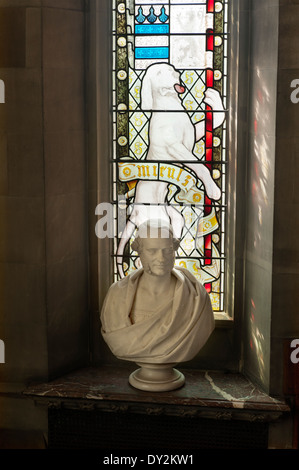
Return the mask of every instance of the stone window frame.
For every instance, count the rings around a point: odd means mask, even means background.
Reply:
[[[105,187],[106,181],[112,181],[111,169],[108,165],[107,155],[112,155],[112,126],[107,126],[106,119],[111,119],[111,98],[97,89],[96,96],[96,103],[101,109],[100,113],[94,108],[95,104],[92,104],[93,114],[96,118],[97,128],[92,129],[93,139],[97,138],[97,144],[92,140],[93,148],[89,147],[89,152],[97,153],[97,183],[98,197],[96,203],[111,202],[111,188]],[[227,225],[228,239],[228,261],[226,281],[226,290],[225,313],[216,313],[215,318],[218,324],[231,324],[235,315],[234,299],[235,279],[234,273],[239,270],[238,279],[242,271],[235,266],[237,257],[236,236],[236,200],[228,194],[229,216],[230,221]],[[90,4],[90,8],[97,6],[97,20],[99,27],[91,32],[93,39],[98,43],[105,43],[105,61],[111,69],[110,57],[112,61],[112,47],[107,38],[111,31],[107,25],[111,25],[111,6],[107,0],[103,0],[100,5],[96,2]],[[246,96],[242,96],[242,93],[236,93],[231,104],[232,111],[228,115],[228,123],[227,127],[231,130],[228,143],[230,160],[228,174],[229,184],[235,191],[236,185],[235,162],[237,150],[237,146],[231,143],[235,138],[237,130],[232,122],[232,116],[242,100],[246,100]],[[98,250],[101,255],[99,259],[99,271],[102,265],[107,273],[107,266],[109,266],[109,281],[113,283],[113,271],[111,260],[106,256],[113,251],[113,242],[106,239],[97,241]],[[110,90],[110,72],[106,73],[100,51],[95,51],[96,45],[89,43],[93,54],[96,54],[96,61],[93,65],[100,88],[104,85],[106,89]],[[230,33],[229,48],[240,45],[233,27]],[[228,88],[238,88],[237,77],[233,80],[228,79]],[[229,77],[235,67],[233,63],[229,60]],[[101,148],[109,149],[104,156]],[[90,93],[90,105],[94,94]],[[102,285],[102,279],[99,288],[100,292]],[[231,8],[228,14],[232,15]]]

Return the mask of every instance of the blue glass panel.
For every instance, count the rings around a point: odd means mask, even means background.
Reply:
[[[140,8],[138,10],[138,16],[136,17],[136,21],[139,23],[143,23],[146,19],[147,18],[143,15],[143,11],[141,5]]]
[[[135,53],[136,60],[137,59],[154,59],[152,58],[161,59],[168,59],[169,57],[169,48],[167,47],[148,47],[144,48],[136,48]]]
[[[150,13],[147,18],[147,19],[149,22],[150,23],[155,23],[157,19],[157,17],[154,13],[154,10],[153,5],[150,9]]]
[[[158,24],[150,25],[147,24],[143,25],[136,25],[135,28],[135,33],[138,34],[143,34],[147,35],[156,34],[168,34],[169,32],[169,25],[167,24]]]
[[[161,13],[159,17],[159,20],[163,23],[165,23],[169,18],[170,17],[166,14],[165,9],[164,5],[161,9]]]

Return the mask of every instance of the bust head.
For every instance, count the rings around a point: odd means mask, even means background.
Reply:
[[[132,249],[138,253],[145,272],[157,276],[164,276],[172,272],[175,260],[175,253],[179,245],[179,241],[173,235],[172,227],[168,224],[159,220],[155,221],[151,220],[146,222],[139,227],[134,241],[132,244]]]

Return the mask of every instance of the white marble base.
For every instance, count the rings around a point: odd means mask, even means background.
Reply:
[[[133,387],[144,391],[159,392],[175,390],[182,387],[185,383],[185,378],[183,374],[177,370],[173,368],[175,364],[155,364],[137,363],[141,368],[132,373],[129,378],[129,382]]]

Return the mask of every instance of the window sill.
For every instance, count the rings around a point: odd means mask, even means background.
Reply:
[[[240,420],[264,422],[271,422],[276,420],[291,410],[284,401],[269,396],[257,388],[241,374],[206,371],[188,370],[178,366],[178,369],[184,373],[186,380],[185,386],[178,390],[171,392],[155,393],[143,392],[135,389],[129,385],[128,378],[131,372],[136,369],[136,364],[127,366],[107,366],[83,369],[48,383],[32,385],[24,391],[24,396],[34,400],[36,404],[47,406],[50,409],[66,408],[90,411],[95,410],[131,413],[141,413],[149,415],[173,415],[171,416],[232,420]]]
[[[215,322],[215,326],[217,327],[224,328],[222,327],[229,328],[233,327],[234,323],[233,318],[226,313],[224,312],[215,312],[214,314]]]

